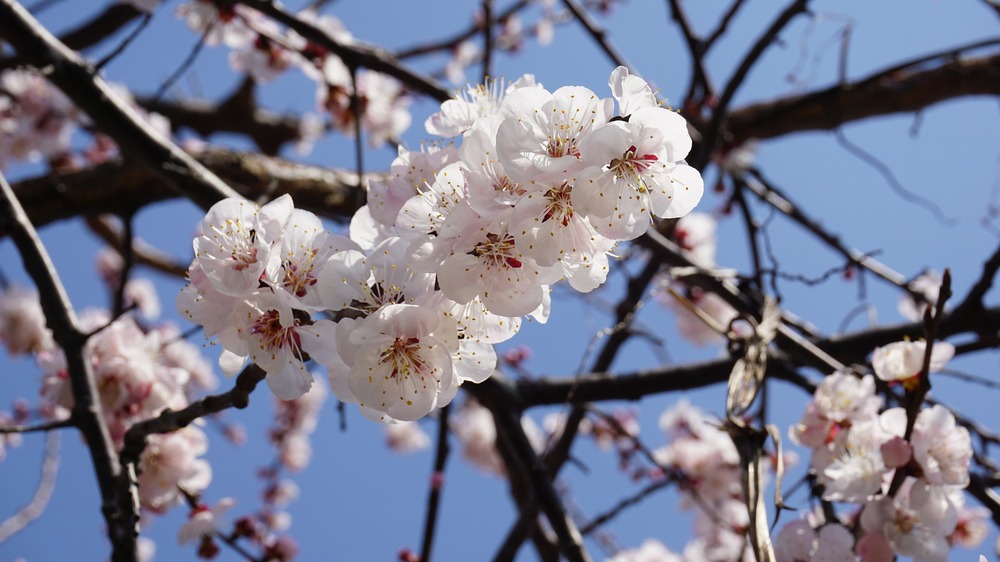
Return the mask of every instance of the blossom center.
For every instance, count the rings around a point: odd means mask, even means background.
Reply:
[[[295,318],[293,327],[284,327],[281,322],[279,312],[272,309],[259,316],[251,327],[251,333],[261,336],[262,345],[265,349],[274,350],[284,348],[301,349],[301,341],[296,329],[300,324],[299,320]]]
[[[421,344],[418,338],[410,337],[408,338],[396,338],[392,344],[380,355],[379,363],[391,366],[390,378],[408,377],[412,374],[418,374],[422,371],[425,364],[420,355]]]
[[[571,186],[564,182],[560,186],[552,188],[546,192],[545,196],[548,202],[544,213],[542,223],[551,220],[556,220],[561,222],[562,226],[567,226],[574,215],[574,211],[571,202]]]
[[[616,158],[612,160],[609,166],[609,171],[614,172],[615,176],[619,178],[625,178],[636,181],[637,189],[640,193],[645,193],[647,189],[640,175],[659,160],[655,154],[639,154],[636,146],[632,144],[620,158]]]
[[[509,233],[502,235],[491,233],[487,233],[487,242],[480,242],[473,249],[470,254],[477,257],[489,268],[507,269],[508,268],[519,268],[523,266],[516,253],[514,239]]]

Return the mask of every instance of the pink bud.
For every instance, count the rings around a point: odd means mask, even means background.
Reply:
[[[432,489],[436,490],[440,490],[443,486],[444,482],[444,474],[439,471],[434,471],[431,476],[431,485]]]
[[[900,437],[894,437],[881,446],[881,451],[885,465],[891,468],[898,468],[904,466],[909,463],[912,457],[912,448],[908,442]]]

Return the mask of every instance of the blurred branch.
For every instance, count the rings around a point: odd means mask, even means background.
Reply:
[[[419,560],[423,562],[430,562],[435,531],[440,507],[441,491],[444,485],[444,470],[450,450],[448,442],[448,421],[451,407],[449,403],[440,410],[438,420],[437,448],[431,477],[424,531]]]
[[[619,374],[604,372],[595,372],[582,377],[546,378],[519,380],[514,383],[519,398],[524,407],[544,405],[614,400],[636,400],[654,394],[699,388],[726,382],[735,361],[730,358]],[[809,342],[846,365],[863,362],[875,347],[902,340],[906,337],[916,339],[924,335],[924,322],[914,322],[894,326],[875,328],[840,336],[816,339]],[[964,333],[996,332],[1000,327],[1000,306],[983,310],[977,317],[944,313],[937,334],[940,339]],[[776,366],[768,362],[767,378],[791,380],[785,368]],[[790,355],[787,360],[801,366],[803,361]]]
[[[178,197],[164,180],[154,175],[146,167],[117,161],[102,164],[83,170],[54,172],[44,176],[17,182],[15,191],[33,222],[39,226],[71,217],[104,214],[128,214],[152,203]],[[344,220],[357,210],[356,193],[358,181],[354,172],[333,170],[301,164],[253,153],[243,153],[220,149],[212,149],[198,154],[198,161],[236,187],[241,195],[254,200],[269,199],[288,193],[295,199],[296,205],[328,218]],[[9,234],[7,228],[0,224],[0,235]],[[373,174],[365,178],[378,178],[382,175]]]
[[[187,273],[187,265],[177,261],[174,257],[151,246],[133,240],[131,244],[126,243],[126,238],[118,228],[109,222],[107,218],[98,216],[87,217],[87,226],[124,258],[127,251],[130,254],[135,263],[145,265],[166,274],[177,277],[184,278]]]
[[[341,43],[320,28],[302,20],[292,13],[288,11],[277,2],[269,0],[244,0],[237,2],[257,10],[293,30],[306,39],[320,45],[339,57],[350,68],[362,67],[389,75],[399,80],[411,88],[441,102],[451,98],[452,94],[434,79],[405,66],[388,50],[378,46],[355,41],[348,44]]]
[[[172,127],[189,129],[204,137],[223,132],[244,135],[252,140],[263,153],[272,156],[278,154],[282,147],[300,138],[300,121],[298,116],[290,114],[281,114],[257,107],[253,80],[248,76],[227,99],[217,104],[205,101],[190,100],[180,101],[167,101],[151,98],[137,97],[136,102],[148,111],[160,114],[170,120]]]
[[[0,544],[24,529],[44,512],[54,492],[60,461],[59,453],[60,445],[60,437],[58,433],[53,432],[46,435],[45,447],[40,479],[35,491],[29,503],[20,509],[13,515],[0,523]]]
[[[483,22],[476,19],[472,25],[465,30],[450,37],[437,41],[399,50],[396,57],[401,60],[456,48],[462,42],[473,38],[477,34],[483,31]],[[501,21],[523,10],[533,4],[532,0],[518,0],[508,8],[494,15],[493,21]]]
[[[29,426],[19,425],[10,425],[0,426],[0,434],[26,433],[49,432],[53,430],[68,427],[72,427],[76,424],[71,417],[64,419]]]
[[[714,89],[711,84],[704,63],[704,56],[706,52],[707,46],[694,31],[681,0],[668,0],[672,20],[676,22],[687,45],[692,65],[691,79],[684,101],[693,101],[697,91],[701,92],[700,99],[714,95]]]
[[[113,3],[102,12],[86,23],[59,37],[59,41],[71,49],[79,51],[95,45],[117,32],[134,19],[142,17],[143,13],[128,3]],[[20,56],[13,56],[0,59],[0,70],[12,68],[25,64],[25,59]]]
[[[115,141],[124,155],[147,166],[181,193],[206,210],[222,198],[239,196],[219,178],[170,141],[159,134],[116,94],[88,63],[61,43],[14,0],[0,0],[0,36],[9,43],[34,66],[45,71],[45,77],[58,87],[93,120],[96,127]]]
[[[730,136],[726,142],[735,145],[752,138],[765,139],[808,130],[832,130],[846,123],[870,117],[917,111],[941,101],[972,95],[1000,95],[1000,53],[985,57],[961,59],[951,50],[937,55],[938,65],[924,69],[926,62],[913,68],[897,65],[890,69],[880,71],[854,82],[845,83],[822,90],[749,105],[733,110],[725,123]]]
[[[468,392],[492,412],[497,430],[497,439],[517,457],[506,466],[509,472],[520,471],[528,484],[557,537],[560,553],[571,562],[588,562],[590,558],[583,546],[581,536],[553,485],[554,473],[550,471],[547,463],[536,454],[521,425],[521,412],[518,407],[519,402],[515,389],[495,373],[492,377],[477,385],[469,385]]]
[[[624,66],[634,73],[634,68],[627,62],[625,58],[611,42],[607,39],[607,32],[603,29],[590,17],[585,8],[577,3],[576,0],[563,0],[563,3],[573,15],[581,24],[599,47],[616,66]]]

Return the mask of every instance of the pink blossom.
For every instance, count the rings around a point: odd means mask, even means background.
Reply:
[[[202,504],[191,510],[188,517],[188,521],[183,524],[178,532],[178,543],[183,545],[199,539],[205,536],[211,536],[218,530],[218,519],[236,503],[235,499],[226,497],[222,499],[210,508]]]
[[[424,432],[418,423],[414,422],[400,422],[385,425],[386,442],[390,449],[396,452],[404,454],[423,450],[429,447],[431,443],[430,437]]]
[[[660,542],[654,539],[648,539],[635,549],[621,551],[606,562],[681,562],[682,558],[668,549]]]
[[[181,502],[182,496],[180,489],[195,494],[205,489],[211,480],[212,472],[208,462],[199,458],[207,452],[207,438],[201,430],[192,425],[168,434],[149,436],[147,446],[140,458],[139,467],[139,496],[143,506],[158,513]]]
[[[878,377],[887,382],[900,381],[905,383],[911,381],[921,373],[926,347],[926,341],[918,341],[903,341],[876,348],[872,356],[872,363],[873,369]],[[930,364],[930,372],[940,371],[951,358],[955,352],[954,346],[946,342],[935,342],[932,350]]]
[[[18,355],[50,349],[54,346],[51,332],[46,325],[46,321],[37,293],[11,284],[0,295],[0,338],[10,355]]]
[[[969,484],[969,465],[973,454],[969,429],[957,425],[953,414],[945,407],[938,405],[932,407],[921,411],[917,417],[912,435],[913,456],[921,468],[923,477],[932,485],[956,486],[963,488]]]

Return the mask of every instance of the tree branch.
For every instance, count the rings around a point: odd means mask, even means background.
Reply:
[[[14,0],[0,0],[0,36],[9,43],[31,64],[44,71],[46,78],[58,87],[93,120],[96,127],[115,141],[124,155],[147,166],[181,193],[206,210],[219,200],[228,197],[238,197],[237,193],[211,172],[150,126],[110,88],[82,58],[59,41]]]
[[[55,340],[64,351],[73,397],[72,418],[86,441],[102,498],[102,511],[113,550],[112,558],[113,562],[134,562],[137,558],[136,530],[139,514],[132,510],[126,496],[119,487],[121,469],[107,428],[104,422],[90,361],[85,355],[84,348],[88,336],[80,328],[64,288],[34,228],[22,209],[6,179],[0,174],[0,223],[10,235],[21,256],[25,269],[35,282],[47,324]]]
[[[942,62],[934,68],[894,68],[877,72],[858,81],[841,84],[822,90],[749,105],[731,111],[726,122],[730,137],[727,142],[736,145],[752,138],[765,139],[810,130],[832,130],[846,123],[870,117],[917,111],[939,102],[971,95],[1000,95],[1000,53],[980,58],[959,59],[950,52],[940,55]]]
[[[132,213],[150,204],[179,196],[163,179],[156,176],[143,166],[116,161],[77,171],[62,171],[19,182],[14,188],[31,220],[39,226],[71,217]],[[315,167],[257,154],[235,152],[223,149],[212,149],[197,155],[198,160],[236,187],[242,196],[256,200],[272,198],[287,193],[292,195],[298,207],[307,209],[324,217],[344,220],[357,210],[356,192],[358,183],[356,173]],[[9,234],[4,225],[0,224],[0,236]],[[382,177],[372,173],[365,181]]]

